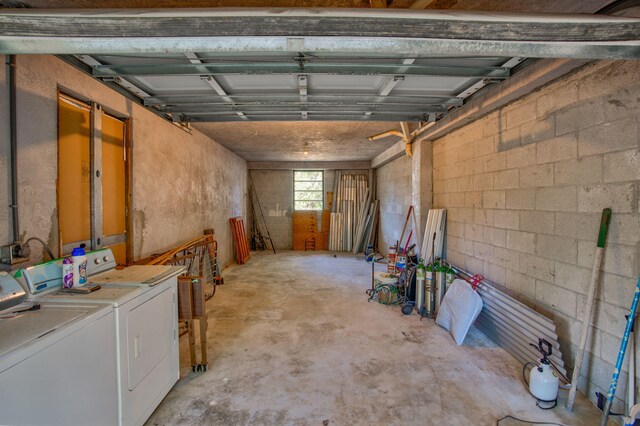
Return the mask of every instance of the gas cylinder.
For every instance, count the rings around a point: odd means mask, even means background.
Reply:
[[[433,266],[430,262],[425,268],[424,305],[424,316],[433,317],[434,313],[434,285]]]
[[[416,268],[416,295],[415,306],[416,310],[419,315],[423,315],[424,311],[424,290],[425,286],[426,270],[421,258]]]

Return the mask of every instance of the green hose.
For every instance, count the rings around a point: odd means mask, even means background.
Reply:
[[[386,305],[400,305],[404,303],[404,297],[400,295],[398,289],[395,285],[391,284],[378,284],[375,288],[368,300],[370,302],[374,300],[381,304]],[[386,301],[380,300],[380,293],[386,295]],[[395,294],[396,296],[394,301],[392,297]]]

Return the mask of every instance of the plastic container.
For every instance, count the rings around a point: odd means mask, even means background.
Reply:
[[[396,248],[395,246],[391,246],[389,247],[388,258],[388,273],[393,274],[395,274],[396,270]]]
[[[396,269],[401,271],[405,268],[407,260],[406,255],[398,255],[397,258],[396,265]]]
[[[69,288],[73,287],[74,283],[74,274],[73,257],[67,257],[63,259],[62,266],[62,283],[64,288]]]
[[[73,249],[72,253],[73,265],[73,282],[75,287],[81,287],[87,284],[87,264],[88,260],[83,247],[78,247]]]

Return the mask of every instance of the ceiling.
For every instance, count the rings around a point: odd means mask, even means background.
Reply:
[[[400,131],[400,124],[391,122],[284,122],[244,123],[240,126],[236,123],[199,123],[196,128],[206,134],[215,136],[215,140],[231,149],[248,161],[363,161],[369,160],[399,141],[397,137],[389,137],[371,142],[366,137],[392,129]]]
[[[94,76],[125,91],[159,115],[179,123],[188,123],[249,161],[344,160],[369,160],[398,141],[397,137],[368,141],[368,136],[400,127],[399,122],[423,123],[437,120],[464,105],[468,98],[487,86],[498,84],[527,64],[526,58],[507,55],[444,55],[366,51],[310,53],[294,49],[284,52],[234,50],[232,43],[228,51],[174,51],[170,53],[137,53],[135,48],[127,54],[104,52],[66,56],[69,60]],[[83,8],[303,7],[370,8],[370,2],[361,0],[298,1],[168,0],[26,0],[22,1],[0,0],[0,6],[38,8]],[[593,13],[612,1],[606,0],[569,1],[425,0],[395,0],[386,2],[391,9],[422,8],[495,11],[501,12]]]

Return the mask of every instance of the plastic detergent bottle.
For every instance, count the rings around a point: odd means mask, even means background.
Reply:
[[[73,257],[64,257],[62,264],[62,268],[63,288],[69,288],[73,287],[74,283],[73,264]]]
[[[87,282],[87,264],[88,260],[83,247],[77,247],[72,250],[73,268],[73,287],[80,287],[84,286]]]

